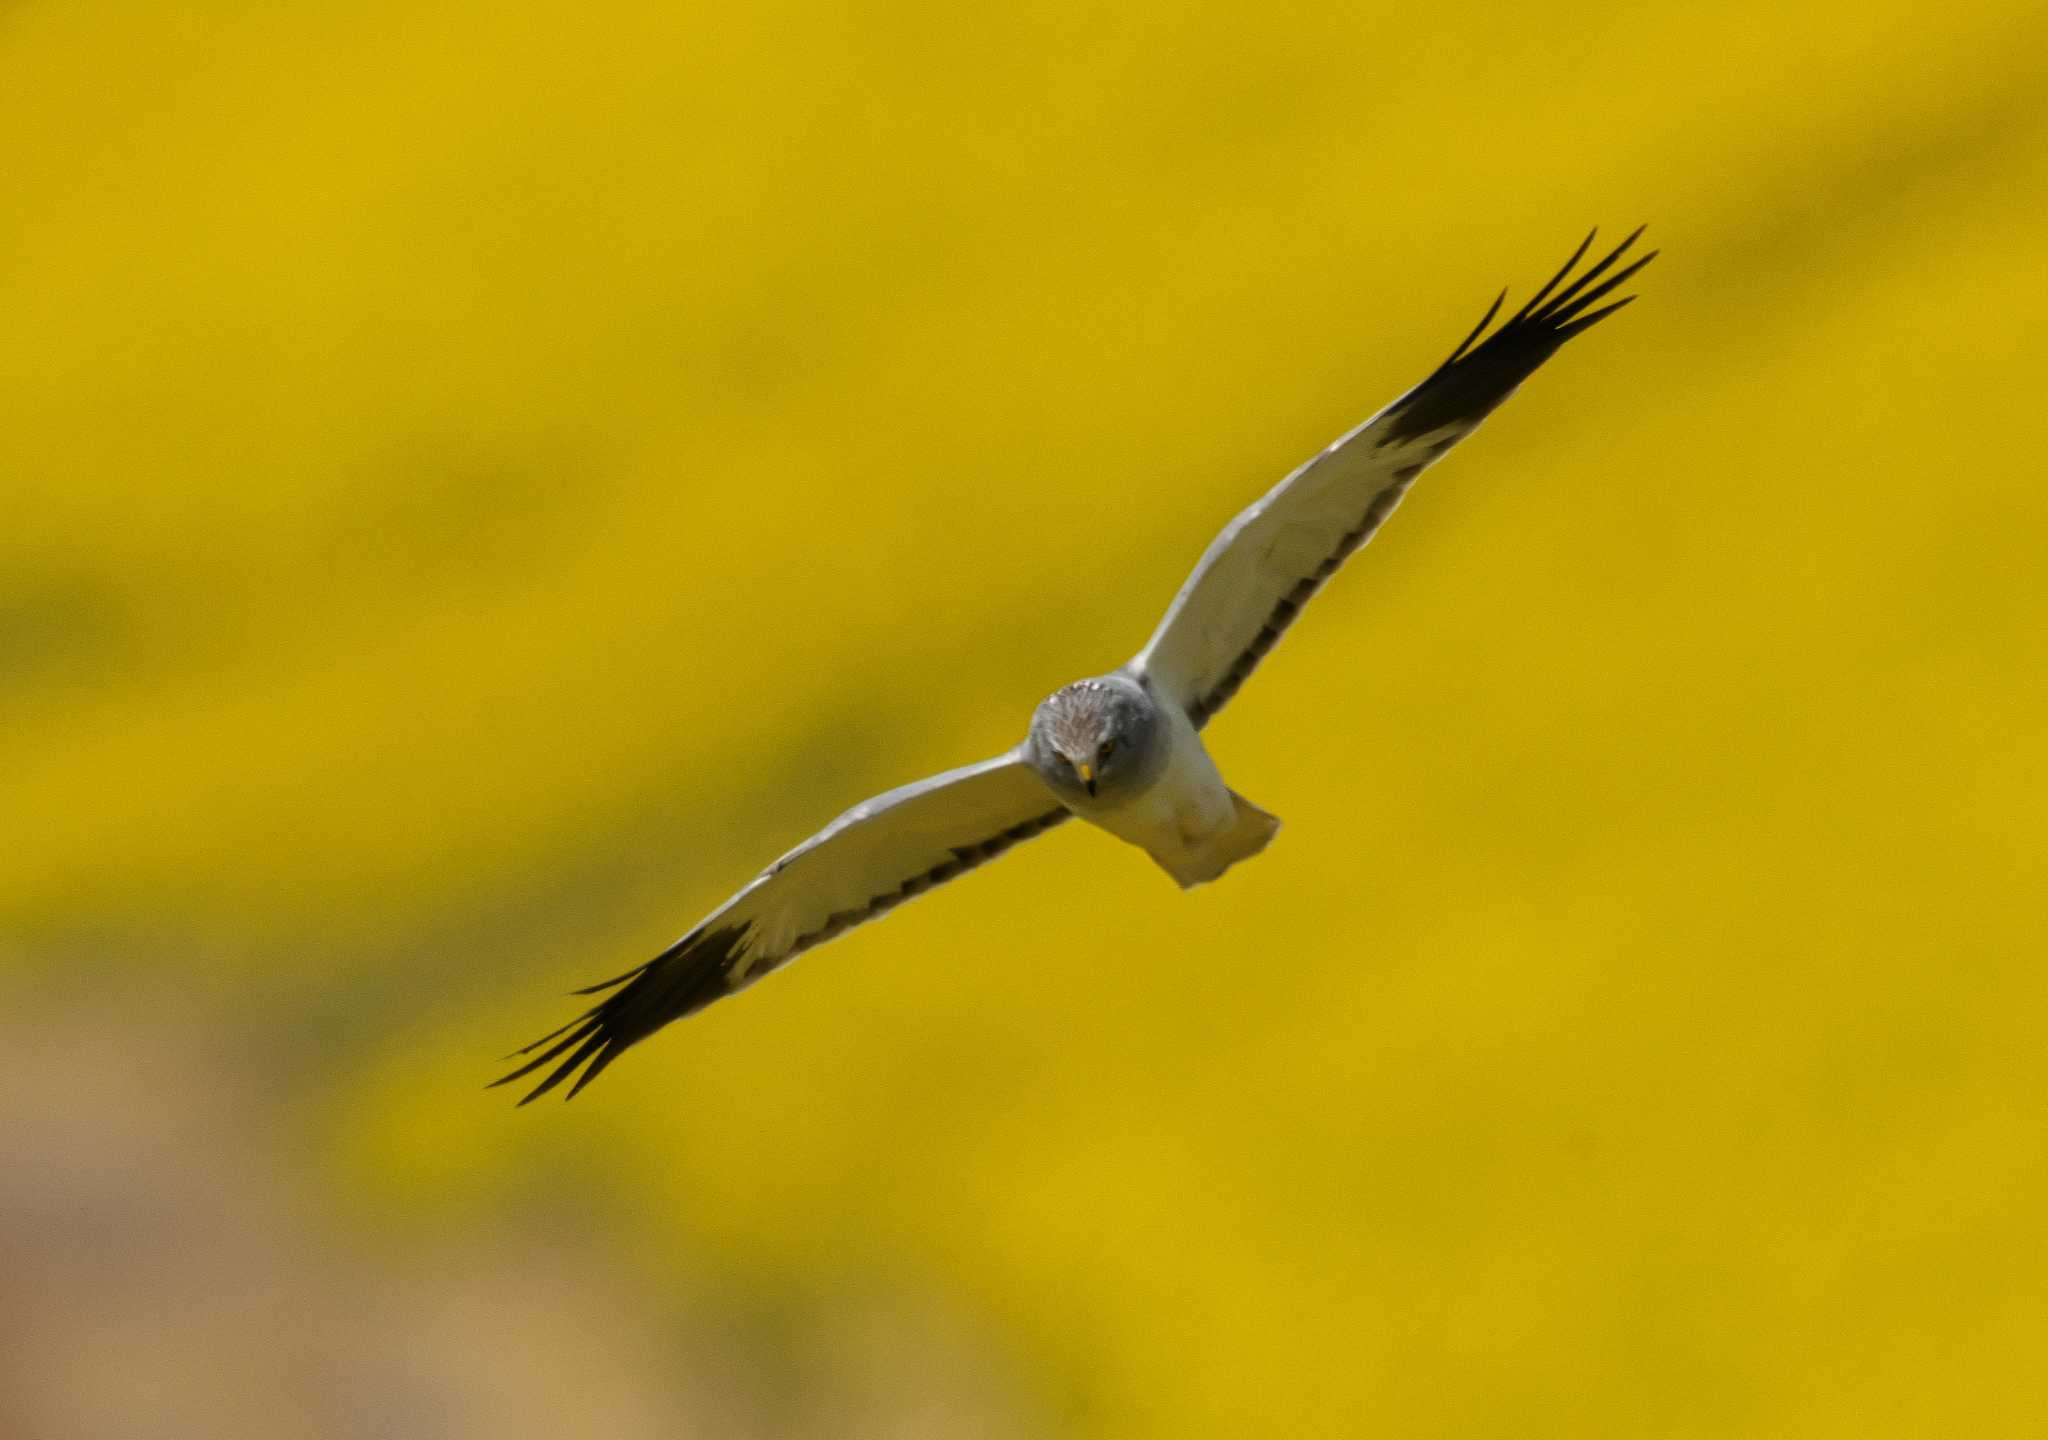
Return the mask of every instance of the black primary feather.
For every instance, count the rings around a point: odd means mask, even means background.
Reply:
[[[518,1103],[525,1105],[554,1089],[582,1069],[564,1098],[571,1098],[613,1062],[622,1051],[672,1021],[692,1013],[729,993],[729,978],[744,931],[738,927],[693,931],[650,961],[616,978],[572,993],[584,995],[615,991],[571,1022],[514,1053],[514,1057],[540,1053],[491,1085],[509,1084],[553,1062],[555,1068]]]
[[[800,954],[1004,853],[1016,844],[1040,834],[1071,817],[1069,811],[1058,807],[971,844],[951,847],[948,856],[859,905],[822,916],[814,928],[793,938],[778,956],[759,959],[735,978],[748,928],[743,924],[697,928],[648,962],[611,979],[570,993],[585,996],[614,991],[575,1019],[506,1058],[534,1056],[490,1086],[509,1084],[553,1063],[554,1067],[519,1103],[524,1105],[551,1091],[581,1070],[563,1098],[572,1098],[629,1047],[664,1027],[765,976]],[[769,876],[780,873],[792,855],[770,870]]]
[[[1589,234],[1561,269],[1521,309],[1484,339],[1479,339],[1503,302],[1496,300],[1476,329],[1431,375],[1391,407],[1386,430],[1376,445],[1401,444],[1446,428],[1475,426],[1568,340],[1632,301],[1632,296],[1589,310],[1657,256],[1652,250],[1595,285],[1635,243],[1645,228],[1640,226],[1617,247],[1553,295],[1590,248],[1595,234]]]

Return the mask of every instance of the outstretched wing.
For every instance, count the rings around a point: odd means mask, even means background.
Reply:
[[[1423,382],[1306,463],[1232,521],[1210,546],[1132,667],[1180,701],[1198,728],[1225,705],[1317,590],[1393,511],[1417,476],[1465,436],[1568,340],[1629,302],[1598,303],[1654,257],[1655,251],[1608,275],[1641,233],[1640,227],[1608,255],[1563,285],[1593,241],[1591,234],[1548,284],[1506,323],[1481,339],[1505,298],[1505,291],[1463,344]]]
[[[494,1084],[507,1084],[551,1064],[553,1068],[521,1104],[534,1100],[582,1069],[568,1093],[572,1097],[631,1045],[666,1025],[752,983],[807,950],[997,856],[1069,817],[1014,751],[995,759],[947,772],[888,792],[856,806],[777,861],[689,932],[648,963],[576,994],[612,992],[569,1024],[516,1053],[533,1057]]]

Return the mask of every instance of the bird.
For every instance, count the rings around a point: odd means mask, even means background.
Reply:
[[[505,1058],[521,1062],[493,1087],[543,1072],[521,1106],[568,1082],[572,1098],[633,1045],[666,1026],[748,986],[806,952],[1076,817],[1144,851],[1182,888],[1202,885],[1268,847],[1280,820],[1227,787],[1201,736],[1316,593],[1392,514],[1419,475],[1463,439],[1564,344],[1637,298],[1607,298],[1657,255],[1654,250],[1622,263],[1645,229],[1640,227],[1583,271],[1596,230],[1518,311],[1490,331],[1508,296],[1504,290],[1456,349],[1418,384],[1308,460],[1228,523],[1206,550],[1141,651],[1117,671],[1068,683],[1036,706],[1021,744],[999,756],[925,778],[861,802],[783,855],[652,960],[572,994],[601,997],[567,1024]]]

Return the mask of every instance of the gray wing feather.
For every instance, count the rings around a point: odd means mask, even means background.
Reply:
[[[1611,253],[1558,289],[1592,243],[1591,235],[1557,273],[1513,318],[1480,340],[1502,304],[1498,299],[1462,345],[1423,382],[1307,462],[1233,520],[1211,544],[1131,668],[1180,701],[1198,729],[1228,702],[1320,587],[1391,515],[1417,477],[1463,438],[1568,340],[1629,302],[1597,304],[1656,255],[1652,251],[1603,279],[1641,233],[1639,228]]]
[[[547,1066],[554,1066],[521,1103],[537,1098],[581,1070],[567,1094],[572,1096],[628,1048],[654,1031],[752,983],[802,953],[998,855],[1069,817],[1015,751],[907,785],[862,802],[784,855],[664,952],[633,970],[577,993],[612,992],[567,1025],[516,1053],[533,1057],[494,1084],[506,1084]]]

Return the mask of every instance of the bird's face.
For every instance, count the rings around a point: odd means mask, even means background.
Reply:
[[[1024,750],[1025,761],[1062,797],[1109,801],[1137,792],[1157,776],[1160,732],[1157,708],[1139,684],[1119,675],[1070,684],[1043,702],[1035,712]]]

